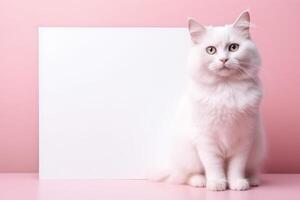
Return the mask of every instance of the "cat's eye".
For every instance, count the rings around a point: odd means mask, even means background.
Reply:
[[[239,48],[239,44],[235,43],[233,43],[229,45],[228,50],[232,52],[234,52],[238,50]]]
[[[211,54],[215,54],[217,51],[217,49],[216,48],[212,46],[208,46],[206,49],[206,51],[207,53],[213,55]]]

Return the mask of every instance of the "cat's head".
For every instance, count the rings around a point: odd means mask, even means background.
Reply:
[[[193,44],[189,58],[189,74],[195,79],[201,81],[215,82],[216,81],[233,79],[237,80],[248,79],[252,79],[256,77],[260,66],[260,57],[256,47],[250,37],[250,16],[248,11],[243,11],[233,24],[222,26],[203,26],[193,19],[189,19],[188,28]]]

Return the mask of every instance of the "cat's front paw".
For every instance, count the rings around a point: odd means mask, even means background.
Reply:
[[[227,184],[226,180],[224,179],[215,179],[213,180],[207,180],[207,184],[206,185],[207,189],[214,191],[222,191],[226,190]]]
[[[232,190],[236,190],[240,191],[249,189],[250,187],[249,181],[246,179],[233,179],[229,181],[229,188]]]

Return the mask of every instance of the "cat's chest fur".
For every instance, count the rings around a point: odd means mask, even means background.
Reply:
[[[242,112],[251,107],[258,106],[261,98],[262,93],[259,85],[251,83],[245,82],[247,83],[232,83],[222,84],[217,87],[202,87],[194,88],[190,94],[190,99],[191,103],[195,110],[206,112],[210,113],[211,112],[221,116],[226,115],[231,113]]]
[[[201,88],[195,93],[190,96],[190,109],[192,122],[194,126],[198,128],[198,133],[201,139],[203,134],[215,139],[216,141],[223,149],[227,149],[231,146],[235,145],[245,131],[252,127],[255,120],[255,116],[258,111],[258,107],[261,97],[261,92],[260,88],[254,85],[224,85],[219,88],[213,89]]]

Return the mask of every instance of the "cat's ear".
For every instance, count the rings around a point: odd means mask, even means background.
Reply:
[[[191,39],[195,44],[198,43],[200,38],[204,32],[205,32],[206,28],[200,24],[195,20],[191,18],[189,18],[188,21],[188,27],[191,38]]]
[[[244,10],[246,11],[243,11],[235,21],[233,24],[233,27],[237,29],[243,33],[246,37],[250,37],[250,31],[249,33],[250,25],[250,17],[249,10]]]

